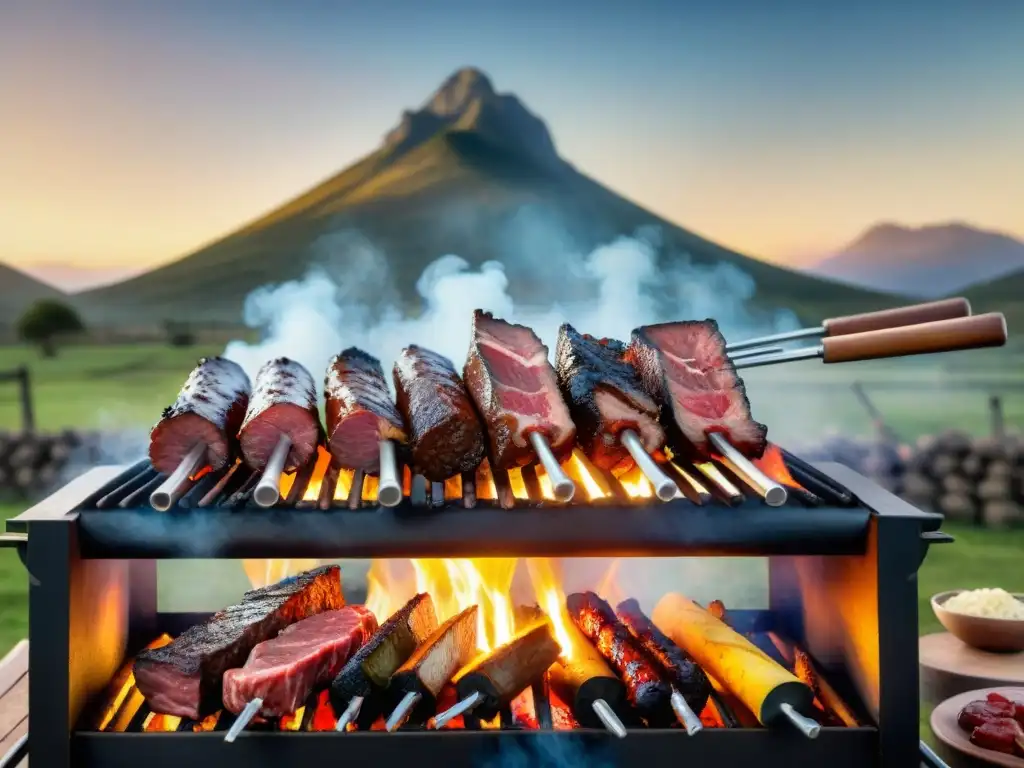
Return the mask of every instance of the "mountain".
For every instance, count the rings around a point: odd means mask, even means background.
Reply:
[[[811,268],[812,273],[874,289],[924,297],[937,297],[950,294],[980,281],[990,280],[1024,267],[1024,243],[1003,234],[956,223],[910,228],[884,222],[871,228],[844,249]]]
[[[136,275],[143,271],[134,267],[110,267],[102,268],[82,267],[66,262],[49,262],[22,267],[25,273],[38,280],[65,292],[73,293],[112,284]]]
[[[513,299],[537,304],[587,298],[594,286],[554,272],[551,255],[569,251],[581,253],[650,225],[660,228],[660,265],[669,266],[685,252],[694,263],[734,263],[756,280],[759,306],[788,307],[807,319],[895,303],[894,298],[819,279],[747,258],[665,221],[582,174],[560,157],[546,125],[513,95],[497,93],[488,77],[469,67],[454,73],[418,110],[405,112],[378,149],[348,168],[238,230],[174,262],[121,283],[81,294],[76,299],[88,317],[114,323],[157,323],[169,317],[201,322],[239,322],[245,295],[264,284],[299,278],[314,261],[343,280],[346,270],[366,265],[359,255],[368,242],[385,254],[398,299],[413,310],[417,301],[415,286],[425,266],[444,254],[458,254],[474,266],[494,259],[505,263]]]
[[[0,263],[0,329],[9,328],[14,325],[20,315],[35,301],[46,298],[51,299],[66,298],[62,292],[10,266]]]

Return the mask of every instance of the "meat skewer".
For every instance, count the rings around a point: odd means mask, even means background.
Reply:
[[[553,635],[550,622],[545,620],[520,633],[509,642],[488,654],[481,656],[458,672],[453,679],[460,702],[428,721],[428,727],[439,729],[456,717],[472,711],[483,720],[493,719],[521,692],[544,673],[558,658],[561,649]]]
[[[396,404],[408,428],[413,470],[434,482],[442,482],[461,473],[475,471],[485,457],[486,449],[484,430],[474,406],[454,366],[447,358],[419,346],[413,345],[404,349],[393,367],[393,378],[397,394]]]
[[[477,619],[478,607],[474,605],[447,620],[417,649],[397,671],[390,681],[389,692],[402,697],[387,719],[385,727],[388,732],[393,732],[411,717],[425,720],[434,710],[437,697],[443,687],[461,667],[465,666],[476,654],[477,638]]]
[[[666,673],[619,620],[609,604],[592,591],[568,596],[566,603],[570,616],[576,625],[618,674],[625,684],[629,701],[651,727],[665,727],[677,718],[671,703],[672,689]]]
[[[784,351],[784,347],[780,346],[768,346],[755,348],[734,352],[727,347],[729,358],[734,361],[752,357],[756,357],[768,354],[772,354]]]
[[[818,358],[827,364],[929,354],[973,349],[1004,346],[1007,339],[1007,326],[1003,313],[989,313],[980,315],[824,338],[821,345],[746,359],[739,362],[736,368],[748,368]]]
[[[574,483],[558,463],[570,456],[575,441],[576,429],[559,391],[557,376],[548,359],[548,349],[531,329],[494,318],[491,314],[478,309],[474,311],[471,345],[463,373],[464,384],[482,416],[489,437],[490,459],[493,469],[504,470],[527,465],[536,457],[542,464],[551,483],[556,500],[568,503],[575,493]]]
[[[249,378],[238,364],[222,357],[202,358],[188,376],[174,403],[164,410],[160,420],[153,428],[150,435],[149,458],[154,468],[169,478],[150,495],[151,506],[160,511],[167,511],[190,486],[189,480],[201,467],[209,465],[214,472],[225,467],[237,450],[237,435],[248,405],[251,388]]]
[[[378,359],[355,347],[346,349],[330,361],[325,378],[326,419],[329,451],[340,467],[379,476],[377,503],[391,507],[401,503],[402,487],[395,454],[395,443],[404,444],[407,439],[406,427],[392,400],[381,364]]]
[[[577,440],[590,460],[601,469],[610,470],[631,456],[653,486],[658,497],[664,501],[675,498],[679,488],[650,457],[650,453],[661,448],[665,442],[665,434],[659,422],[660,409],[656,401],[645,392],[634,368],[624,357],[627,348],[621,342],[610,339],[599,339],[579,332],[568,323],[560,326],[556,348],[556,364],[560,389],[577,429]]]
[[[315,689],[335,676],[350,657],[377,629],[376,617],[363,606],[350,606],[339,610],[321,613],[288,626],[272,639],[263,641],[254,647],[243,667],[226,670],[223,679],[223,700],[225,709],[238,715],[223,739],[231,744],[257,714],[267,717],[279,717],[295,712]]]
[[[711,693],[711,684],[703,670],[674,643],[659,630],[642,611],[638,602],[633,598],[618,604],[616,611],[619,619],[649,654],[659,662],[669,675],[673,685],[671,702],[677,716],[690,735],[704,728],[698,715],[704,710]]]
[[[760,723],[769,727],[780,721],[788,722],[809,738],[817,738],[822,727],[803,713],[811,711],[814,694],[810,688],[741,635],[688,599],[678,594],[668,594],[660,600],[653,612],[653,620],[656,626],[691,656],[706,672],[731,691],[757,718]]]
[[[263,473],[253,492],[253,498],[260,507],[272,507],[279,499],[280,476],[284,472],[291,472],[305,465],[316,452],[321,432],[314,380],[308,371],[300,364],[286,357],[280,357],[266,362],[257,373],[247,411],[239,433],[241,452],[246,463],[252,470]]]
[[[721,433],[713,432],[707,435],[708,440],[718,453],[727,460],[729,466],[737,475],[758,492],[769,506],[777,507],[785,505],[788,499],[788,489],[771,478],[752,462],[740,453]]]
[[[434,604],[429,594],[420,592],[389,618],[357,653],[352,657],[333,681],[330,688],[330,700],[335,711],[341,713],[336,725],[336,731],[345,732],[349,724],[359,722],[367,727],[380,715],[379,706],[367,707],[364,701],[374,695],[378,704],[392,677],[418,647],[422,645],[438,627]]]
[[[827,319],[819,326],[761,337],[728,344],[726,349],[735,360],[734,351],[765,347],[767,345],[820,337],[835,337],[856,333],[908,326],[937,321],[971,316],[971,307],[968,299],[959,297],[860,314]]]
[[[190,718],[197,721],[222,706],[223,672],[242,665],[257,644],[275,636],[284,628],[307,617],[328,611],[339,610],[345,606],[338,565],[315,568],[279,583],[245,593],[241,602],[216,613],[200,624],[191,627],[166,646],[142,651],[136,656],[133,671],[138,689],[154,712]]]

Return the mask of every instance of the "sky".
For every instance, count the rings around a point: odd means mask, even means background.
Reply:
[[[468,64],[485,70],[501,92],[513,92],[546,121],[563,156],[589,175],[668,219],[749,255],[791,265],[826,255],[882,219],[913,225],[958,220],[1024,237],[1024,8],[1022,0],[925,0],[840,2],[801,0],[557,0],[373,0],[234,0],[139,3],[132,0],[4,0],[0,7],[0,259],[23,267],[82,266],[119,273],[173,260],[267,211],[373,150],[405,109],[419,107],[452,71]]]

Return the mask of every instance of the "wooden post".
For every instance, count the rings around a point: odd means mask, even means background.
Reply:
[[[1001,400],[1000,396],[996,395],[991,395],[989,401],[989,406],[991,418],[991,430],[992,436],[997,442],[1002,443],[1005,439],[1005,426]]]

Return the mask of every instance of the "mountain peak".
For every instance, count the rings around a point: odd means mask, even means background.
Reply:
[[[476,67],[462,67],[450,75],[419,110],[403,112],[401,123],[386,136],[385,146],[395,151],[403,152],[422,144],[439,133],[447,131],[471,131],[479,134],[491,144],[550,168],[563,165],[545,123],[533,113],[513,94],[499,94],[486,74]]]

